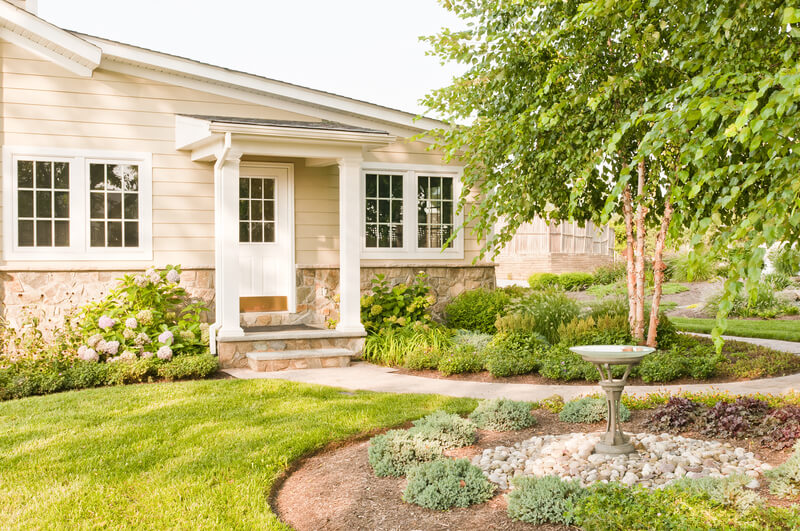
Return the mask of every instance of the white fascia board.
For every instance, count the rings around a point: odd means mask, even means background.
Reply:
[[[6,2],[0,2],[0,25],[3,29],[2,38],[22,47],[44,56],[76,74],[87,77],[99,66],[102,58],[102,51],[99,47],[67,31],[57,27],[20,8]]]
[[[355,143],[363,145],[388,145],[396,141],[396,136],[380,133],[372,133],[352,131],[330,130],[250,124],[241,124],[217,122],[212,121],[209,128],[212,133],[229,133],[239,135],[266,137],[275,137],[287,139],[305,140],[313,142],[336,142]]]
[[[84,39],[100,47],[105,58],[109,59],[108,68],[114,70],[125,64],[142,67],[143,73],[131,74],[146,77],[148,70],[176,75],[202,81],[207,87],[203,90],[214,92],[209,86],[229,87],[239,90],[239,99],[251,101],[246,95],[265,94],[285,101],[301,103],[301,107],[287,110],[308,114],[308,107],[330,110],[336,114],[324,118],[343,122],[341,115],[351,115],[365,118],[373,122],[392,124],[406,131],[399,136],[410,136],[445,125],[440,121],[424,117],[417,120],[414,114],[388,108],[344,97],[232,70],[166,54],[94,37],[81,35]]]

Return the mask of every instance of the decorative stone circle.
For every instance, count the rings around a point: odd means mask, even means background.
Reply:
[[[508,489],[511,478],[522,475],[529,476],[557,475],[564,479],[578,479],[583,487],[598,482],[618,481],[629,486],[638,485],[656,489],[682,477],[693,479],[705,477],[720,478],[742,473],[752,478],[747,488],[758,488],[761,473],[772,468],[769,464],[756,459],[753,453],[727,443],[694,439],[668,434],[631,434],[630,439],[637,451],[626,455],[592,454],[593,448],[602,436],[600,432],[537,436],[516,444],[512,447],[499,446],[485,450],[473,459],[473,464],[481,468],[489,480],[504,490]]]

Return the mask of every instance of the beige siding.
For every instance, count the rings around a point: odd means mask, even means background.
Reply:
[[[186,267],[213,265],[213,169],[210,163],[193,163],[187,155],[174,149],[174,114],[205,114],[300,120],[316,120],[316,118],[251,104],[219,96],[97,69],[92,78],[79,78],[52,63],[10,44],[0,43],[2,62],[2,123],[0,130],[3,145],[17,145],[59,148],[94,149],[153,153],[153,236],[154,262],[159,265],[178,262]],[[59,268],[81,268],[91,265],[87,263],[58,263]],[[0,260],[0,265],[11,267],[32,266]],[[130,263],[120,264],[108,262],[103,267],[143,265]]]

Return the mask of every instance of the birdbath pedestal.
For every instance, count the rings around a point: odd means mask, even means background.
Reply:
[[[600,374],[599,386],[606,392],[608,409],[607,422],[607,430],[595,447],[595,453],[617,455],[635,452],[633,445],[628,438],[622,431],[619,416],[619,409],[621,396],[632,367],[637,364],[648,354],[654,351],[653,347],[616,345],[571,346],[570,350],[578,354],[585,360],[595,365]],[[622,378],[614,380],[611,368],[616,365],[626,365]]]

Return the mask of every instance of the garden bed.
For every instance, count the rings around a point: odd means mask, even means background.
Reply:
[[[445,511],[436,511],[403,502],[401,496],[406,483],[404,478],[376,477],[367,459],[368,441],[361,441],[307,458],[281,485],[274,498],[274,508],[281,519],[299,531],[329,529],[408,529],[411,521],[415,529],[435,530],[442,529],[488,529],[511,530],[536,529],[549,530],[574,528],[566,526],[547,524],[537,526],[509,519],[506,514],[507,504],[505,497],[496,495],[486,503]],[[538,435],[551,435],[581,432],[595,432],[605,428],[605,423],[581,424],[561,422],[555,414],[537,409],[533,414],[538,422],[535,427],[517,431],[506,432],[478,431],[476,443],[472,446],[448,451],[448,456],[473,458],[485,449],[503,445],[511,445]],[[773,465],[782,464],[791,453],[790,449],[779,451],[761,447],[758,442],[751,439],[717,439],[753,452],[762,460]],[[652,431],[644,423],[650,412],[634,411],[631,420],[623,425],[627,432]],[[763,481],[758,491],[772,506],[788,506],[790,502],[772,497]],[[705,440],[710,440],[697,433],[688,432],[682,435]]]

